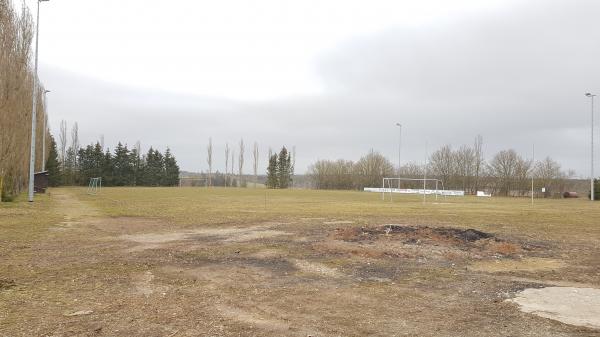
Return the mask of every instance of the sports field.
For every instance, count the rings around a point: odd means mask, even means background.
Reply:
[[[378,193],[331,191],[203,188],[105,188],[97,195],[88,195],[82,188],[58,188],[28,204],[23,198],[17,202],[0,204],[0,336],[491,336],[600,336],[600,323],[592,318],[575,321],[546,314],[524,313],[512,299],[526,289],[561,288],[600,289],[600,203],[594,204],[584,199],[536,200],[532,207],[529,199],[456,197],[423,200],[417,196],[395,197],[393,202],[383,201]],[[594,315],[593,308],[578,314]]]

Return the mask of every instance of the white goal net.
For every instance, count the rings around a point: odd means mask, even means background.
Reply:
[[[382,200],[385,200],[386,194],[389,194],[390,202],[393,197],[393,193],[410,194],[421,194],[425,197],[427,195],[435,195],[437,201],[438,194],[446,196],[443,182],[441,180],[433,178],[383,178],[381,191],[382,195]],[[417,184],[420,188],[402,188],[403,183],[412,185]]]

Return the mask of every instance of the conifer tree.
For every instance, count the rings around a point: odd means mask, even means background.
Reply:
[[[280,152],[278,158],[277,165],[278,183],[278,187],[286,190],[289,186],[291,181],[291,158],[290,154],[284,146]]]
[[[50,149],[46,163],[46,168],[48,172],[48,182],[49,186],[54,187],[61,185],[61,176],[60,167],[58,159],[57,146],[53,136],[50,136]]]
[[[278,180],[278,158],[277,154],[272,154],[269,158],[269,163],[267,169],[267,183],[266,183],[268,188],[274,189],[279,187]]]
[[[163,184],[165,186],[175,186],[179,184],[179,167],[177,164],[176,159],[172,155],[168,147],[164,156],[164,160],[165,172]]]

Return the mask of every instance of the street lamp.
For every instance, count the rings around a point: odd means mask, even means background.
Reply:
[[[38,60],[39,38],[39,12],[40,2],[47,1],[50,0],[38,0],[37,3],[36,34],[36,40],[35,63],[33,81],[32,104],[32,121],[31,144],[30,156],[29,179],[28,198],[29,202],[33,202],[34,190],[34,181],[35,157],[36,125],[37,105],[38,83]]]
[[[595,201],[594,194],[595,194],[594,187],[594,98],[596,95],[588,92],[584,96],[591,98],[591,166],[590,191],[591,191],[590,195],[591,201]]]
[[[398,158],[398,178],[401,178],[401,143],[402,137],[401,139],[402,133],[402,124],[398,123],[395,124],[399,127],[399,131]],[[398,180],[398,188],[400,189],[401,180]]]
[[[45,171],[46,159],[45,155],[46,149],[46,143],[47,113],[47,105],[46,94],[52,91],[48,90],[45,90],[44,93],[44,109],[45,107],[44,114],[44,121],[43,132],[42,153],[42,172]]]

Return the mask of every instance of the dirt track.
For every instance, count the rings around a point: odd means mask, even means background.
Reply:
[[[525,288],[537,288],[568,280],[575,284],[598,287],[598,265],[583,265],[573,259],[572,249],[598,249],[585,246],[567,248],[562,242],[534,241],[528,238],[429,226],[377,223],[363,226],[346,219],[292,218],[280,221],[220,226],[182,227],[159,218],[109,217],[67,191],[54,192],[65,220],[49,228],[47,234],[27,247],[3,252],[2,270],[11,272],[0,277],[0,296],[4,313],[0,315],[0,336],[389,336],[600,336],[600,331],[566,324],[519,311],[516,304],[505,301]]]

